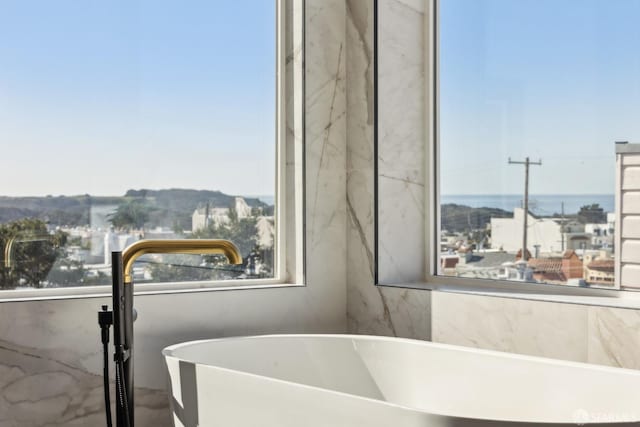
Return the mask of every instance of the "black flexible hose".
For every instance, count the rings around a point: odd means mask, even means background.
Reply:
[[[110,327],[113,323],[113,313],[108,310],[108,305],[103,305],[102,310],[98,312],[98,320],[101,330],[101,341],[103,345],[103,386],[105,402],[105,410],[107,427],[112,427],[112,420],[111,409],[110,394],[109,371],[109,362],[108,347],[110,335],[109,330]]]
[[[124,362],[119,359],[116,363],[116,381],[117,397],[119,401],[120,408],[124,409],[123,410],[122,418],[125,427],[131,427],[129,410],[128,406],[127,395],[125,386],[124,381]]]
[[[103,361],[104,365],[103,374],[103,385],[104,391],[105,405],[106,419],[107,427],[112,427],[112,419],[110,399],[109,369],[108,344],[106,341],[103,345]]]

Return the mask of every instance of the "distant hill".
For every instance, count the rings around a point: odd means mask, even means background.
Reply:
[[[92,204],[92,200],[91,196],[85,195],[80,196],[59,196],[55,197],[51,196],[41,197],[0,197],[0,222],[4,223],[23,218],[39,218],[57,224],[87,224],[89,220],[89,208]]]
[[[191,218],[195,208],[204,207],[208,203],[210,207],[235,207],[235,196],[225,194],[219,191],[180,189],[152,190],[143,189],[141,190],[129,190],[125,195],[125,199],[144,199],[151,209],[150,218],[150,223],[157,226],[187,229],[191,229]],[[253,208],[262,208],[268,212],[273,212],[267,205],[258,199],[244,197],[247,204]]]
[[[488,223],[490,223],[491,218],[512,218],[514,213],[497,208],[489,208],[485,207],[477,208],[473,208],[468,206],[455,204],[441,204],[441,226],[442,230],[446,230],[452,232],[462,232],[470,230],[484,229]]]
[[[235,205],[235,196],[225,194],[219,191],[180,189],[175,189],[153,190],[142,189],[140,190],[128,190],[124,196],[128,198],[144,198],[154,200],[156,205],[171,210],[186,210],[191,213],[199,206],[208,203],[214,207],[227,207]],[[250,207],[266,207],[267,205],[258,199],[243,197]]]
[[[195,209],[208,203],[212,207],[229,207],[235,204],[235,196],[225,194],[219,191],[180,189],[169,189],[157,190],[141,189],[137,190],[131,189],[126,192],[124,196],[104,197],[97,197],[86,194],[74,196],[16,197],[0,196],[0,223],[4,223],[27,217],[43,219],[53,225],[74,226],[80,226],[89,225],[91,206],[118,205],[131,200],[143,200],[152,210],[150,225],[170,227],[177,226],[190,228],[191,216]],[[244,198],[248,205],[252,207],[261,208],[268,214],[273,212],[273,208],[256,198]]]

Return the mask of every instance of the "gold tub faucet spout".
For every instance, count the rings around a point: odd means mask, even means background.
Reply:
[[[132,283],[132,271],[135,260],[142,255],[154,253],[157,254],[220,254],[226,256],[230,264],[242,264],[243,260],[236,246],[231,242],[227,240],[211,239],[185,239],[177,240],[142,240],[134,243],[127,247],[122,253],[124,279],[124,283]]]

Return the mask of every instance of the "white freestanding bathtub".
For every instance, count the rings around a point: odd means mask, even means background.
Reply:
[[[452,346],[414,340],[380,337],[344,335],[275,335],[200,341],[174,345],[164,350],[171,386],[171,402],[175,427],[245,426],[258,427],[322,427],[359,426],[367,427],[490,426],[629,425],[640,425],[640,371],[612,368]]]

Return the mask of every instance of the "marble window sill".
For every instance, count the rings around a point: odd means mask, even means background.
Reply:
[[[195,282],[152,284],[141,284],[137,285],[134,295],[138,296],[147,295],[173,294],[203,292],[240,291],[238,290],[275,289],[293,287],[304,287],[304,284],[284,283],[278,282],[275,278],[265,280],[253,280],[239,285],[238,281],[228,282],[207,282],[199,283]],[[49,289],[37,289],[0,291],[0,303],[28,301],[59,300],[96,298],[111,297],[111,286],[94,286],[92,287],[76,287]]]
[[[492,287],[485,283],[481,286],[447,283],[443,283],[435,279],[434,281],[378,285],[382,286],[429,290],[432,291],[496,297],[573,304],[579,305],[608,307],[640,310],[640,292],[634,291],[625,291],[602,289],[571,288],[560,286],[526,284],[521,290],[515,287],[520,286],[509,283],[495,282],[501,287]]]

